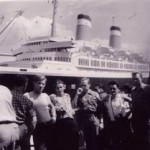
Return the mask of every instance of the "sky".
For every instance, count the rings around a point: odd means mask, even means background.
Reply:
[[[85,14],[90,16],[92,20],[92,39],[103,43],[108,44],[110,31],[110,27],[112,24],[112,17],[115,17],[114,22],[115,25],[120,26],[121,30],[122,37],[122,49],[127,51],[129,50],[135,52],[143,53],[145,57],[149,57],[150,33],[150,26],[149,28],[150,21],[149,16],[150,4],[150,0],[58,0],[57,13],[56,22],[57,20],[57,31],[56,29],[57,36],[66,37],[75,37],[77,18],[78,14]],[[51,31],[52,11],[52,0],[4,0],[0,0],[0,32],[4,28],[9,21],[15,16],[18,10],[22,10],[24,11],[23,15],[15,19],[5,31],[1,34],[0,39],[0,53],[11,53],[11,51],[17,48],[28,39],[32,37],[45,36],[49,36]]]

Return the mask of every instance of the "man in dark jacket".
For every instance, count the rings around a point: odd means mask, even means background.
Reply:
[[[106,138],[109,146],[115,150],[123,150],[123,149],[127,150],[129,147],[129,141],[131,133],[130,126],[127,115],[128,115],[130,106],[128,102],[126,100],[131,99],[127,97],[120,92],[118,83],[115,81],[110,81],[108,84],[110,90],[110,94],[107,95],[103,101],[103,111],[104,123],[104,127],[106,135]]]
[[[137,72],[136,72],[132,74],[133,85],[133,89],[131,94],[132,96],[132,125],[134,136],[134,143],[135,148],[133,149],[140,150],[149,150],[150,148],[149,142],[148,131],[149,126],[148,126],[150,115],[150,86],[144,83],[143,84],[142,78],[142,74]]]

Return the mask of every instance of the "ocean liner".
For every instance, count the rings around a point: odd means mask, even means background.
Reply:
[[[142,73],[145,79],[149,77],[149,67],[148,63],[144,62],[142,58],[139,54],[125,51],[121,50],[121,28],[117,26],[113,25],[110,29],[110,33],[109,46],[105,46],[101,44],[92,41],[91,37],[92,27],[92,22],[91,18],[87,15],[83,14],[79,14],[77,18],[76,34],[75,39],[60,38],[55,36],[55,13],[53,13],[53,19],[51,37],[43,37],[31,38],[18,49],[12,52],[16,59],[17,60],[13,61],[5,62],[0,64],[0,74],[24,74],[28,75],[41,74],[45,74],[52,82],[57,78],[62,78],[71,85],[70,89],[75,89],[80,77],[89,77],[93,79],[94,83],[101,82],[105,82],[111,79],[115,79],[126,82],[127,80],[131,78],[131,73],[137,71]],[[54,12],[56,8],[55,3],[57,3],[57,0],[55,0],[54,7]]]

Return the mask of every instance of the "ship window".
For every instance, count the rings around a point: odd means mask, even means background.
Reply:
[[[105,61],[101,61],[101,67],[105,67]]]
[[[132,64],[124,64],[124,68],[127,69],[133,69],[133,68]]]
[[[123,64],[121,62],[120,64],[120,68],[123,68]]]
[[[69,58],[67,58],[67,61],[70,62],[72,60]]]
[[[141,70],[147,70],[147,66],[143,65],[138,65],[138,69]]]
[[[79,61],[79,65],[89,66],[89,60],[87,59],[81,59],[80,57]]]
[[[111,62],[107,62],[107,67],[110,68],[111,68]]]
[[[112,62],[111,65],[112,68],[118,68],[119,66],[120,65],[116,62]]]
[[[134,68],[135,69],[137,69],[137,65],[135,63]]]
[[[100,65],[99,61],[95,60],[91,60],[91,66],[100,66]]]

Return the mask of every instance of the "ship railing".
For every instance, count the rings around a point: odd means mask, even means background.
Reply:
[[[85,58],[80,57],[75,61],[76,63],[76,67],[81,68],[90,68],[97,69],[110,70],[114,70],[119,71],[117,70],[124,71],[139,71],[146,72],[150,70],[148,64],[140,63],[123,62],[119,61],[107,60],[100,59],[96,59],[88,58],[88,59],[84,57]]]

